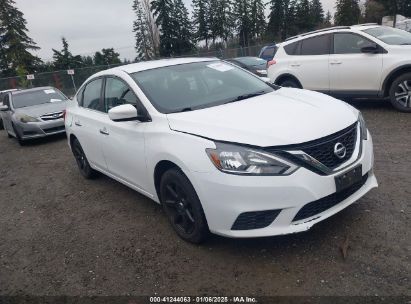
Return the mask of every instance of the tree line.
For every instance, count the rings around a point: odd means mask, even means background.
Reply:
[[[188,55],[201,51],[216,50],[229,47],[246,47],[252,45],[284,40],[288,37],[301,33],[334,25],[349,25],[366,22],[381,22],[382,16],[400,14],[411,17],[411,0],[366,0],[365,4],[360,4],[358,0],[336,0],[335,15],[324,11],[321,0],[192,0],[191,13],[182,0],[134,0],[132,7],[135,13],[133,28],[135,36],[136,61],[164,57]],[[62,50],[53,50],[53,60],[44,62],[32,53],[40,49],[29,36],[26,21],[23,14],[16,6],[14,0],[0,0],[0,77],[21,76],[32,73],[79,68],[89,66],[110,65],[130,62],[126,60],[121,62],[119,54],[112,48],[105,48],[91,56],[74,55],[70,52],[68,41],[62,37]]]

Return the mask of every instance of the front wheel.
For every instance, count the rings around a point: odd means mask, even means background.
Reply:
[[[79,169],[81,174],[87,179],[91,179],[95,177],[97,173],[94,169],[92,169],[82,148],[80,142],[75,138],[72,142],[72,151],[77,163]]]
[[[390,99],[393,106],[398,110],[403,112],[411,113],[411,72],[406,74],[402,75],[395,79],[390,88]]]
[[[173,228],[181,238],[189,242],[198,244],[204,241],[209,234],[209,231],[207,223],[200,201],[191,183],[181,170],[174,168],[165,172],[161,179],[160,186],[160,199],[164,210]]]

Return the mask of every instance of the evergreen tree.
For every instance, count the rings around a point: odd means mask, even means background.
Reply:
[[[271,39],[284,39],[285,37],[284,29],[284,25],[286,21],[286,16],[288,8],[287,2],[284,0],[272,0],[269,2],[270,8],[269,19],[267,27],[267,36]]]
[[[332,16],[330,12],[331,11],[327,11],[324,21],[323,26],[326,27],[331,27],[332,25]]]
[[[251,36],[256,39],[261,38],[262,34],[263,34],[266,27],[265,12],[265,5],[262,0],[252,0],[251,9],[251,26],[252,24],[251,32]]]
[[[321,3],[320,0],[312,0],[310,4],[310,12],[312,24],[314,28],[318,28],[319,27],[324,23],[324,11]]]
[[[296,25],[298,28],[299,33],[310,31],[314,28],[310,12],[310,5],[309,0],[300,0],[296,11]]]
[[[217,19],[220,24],[221,24],[221,28],[222,32],[221,31],[220,36],[224,41],[227,46],[228,39],[233,37],[233,33],[235,21],[233,11],[233,0],[221,0],[217,2],[219,3],[219,5],[217,13]]]
[[[160,46],[159,51],[161,56],[170,57],[172,54],[173,44],[175,37],[174,21],[171,14],[174,12],[173,8],[173,4],[172,0],[153,0],[151,3],[151,10],[153,14],[156,19],[155,22],[159,29],[160,33]]]
[[[284,33],[282,38],[284,39],[291,36],[297,35],[300,31],[297,25],[297,16],[298,4],[297,0],[291,0],[287,5],[285,16],[285,20],[284,27],[283,31]]]
[[[153,59],[155,56],[155,52],[153,43],[153,39],[150,37],[150,33],[149,24],[147,16],[144,11],[142,4],[139,0],[135,0],[133,5],[133,9],[136,15],[136,19],[133,24],[133,32],[135,33],[136,43],[135,47],[137,54],[136,61]]]
[[[381,23],[382,19],[387,12],[384,7],[384,5],[376,1],[372,0],[367,0],[365,3],[365,12],[364,16],[365,22],[370,23]]]
[[[193,12],[193,16],[192,21],[194,25],[195,31],[195,37],[196,41],[202,41],[204,40],[206,44],[206,48],[208,48],[208,41],[210,37],[209,20],[208,10],[209,6],[209,0],[193,0],[192,2]]]
[[[356,24],[359,22],[361,13],[360,10],[358,0],[337,0],[336,5],[336,12],[334,17],[335,21],[335,24],[340,26],[344,25],[346,26]]]
[[[83,66],[83,64],[82,57],[78,55],[77,56],[73,56],[71,52],[69,50],[69,45],[66,39],[63,36],[62,41],[63,47],[61,51],[58,51],[54,49],[52,49],[54,54],[53,55],[53,64],[55,68],[56,69],[61,70],[65,70],[79,67]]]
[[[16,8],[14,0],[0,0],[0,68],[3,75],[8,76],[16,73],[18,68],[21,71],[34,72],[37,66],[43,62],[37,57],[30,53],[30,51],[37,50],[39,49],[34,41],[27,34],[28,30],[26,26],[27,23],[22,12]]]
[[[191,22],[190,22],[187,9],[182,1],[183,0],[174,0],[172,19],[174,24],[175,34],[172,45],[172,55],[180,55],[191,52],[195,47],[192,37],[193,37],[192,30]]]
[[[248,47],[252,31],[251,16],[250,12],[251,12],[249,0],[236,0],[234,3],[234,13],[236,21],[236,31],[238,35],[239,39],[239,44],[243,47]]]
[[[94,64],[98,66],[101,65],[109,65],[120,64],[121,62],[119,53],[115,52],[114,48],[107,48],[109,49],[104,49],[103,48],[101,52],[96,52],[93,59]]]

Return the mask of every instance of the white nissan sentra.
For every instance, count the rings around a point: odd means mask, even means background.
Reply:
[[[214,58],[187,58],[144,62],[123,66],[97,73],[85,82],[73,100],[68,103],[65,119],[68,141],[82,175],[91,179],[98,171],[161,203],[172,226],[182,239],[196,243],[203,241],[210,232],[229,237],[259,237],[301,232],[352,204],[377,185],[373,170],[373,146],[371,136],[359,111],[345,103],[323,94],[299,89],[277,87],[266,83],[256,76],[242,69]]]

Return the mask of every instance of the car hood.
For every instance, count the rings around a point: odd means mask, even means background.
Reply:
[[[320,93],[305,90],[288,88],[282,88],[271,93],[232,103],[204,109],[187,112],[168,114],[169,127],[173,130],[192,134],[215,140],[239,143],[264,147],[271,146],[297,144],[320,138],[337,132],[349,126],[358,120],[358,111],[349,105],[341,101]]]
[[[28,115],[32,117],[38,117],[42,115],[50,113],[57,112],[64,110],[66,107],[67,102],[65,101],[60,101],[62,102],[57,102],[42,104],[34,106],[27,107],[21,108],[16,109],[15,112],[17,114],[23,114]]]

